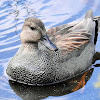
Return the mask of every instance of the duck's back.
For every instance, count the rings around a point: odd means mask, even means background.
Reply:
[[[78,22],[78,21],[74,23],[65,25],[63,25],[49,29],[47,32],[51,39],[62,52],[67,53],[75,50],[78,49],[85,50],[80,48],[84,46],[84,49],[90,41],[91,42],[94,44],[95,32],[95,21],[94,23],[93,18],[92,14],[93,14],[92,10],[89,10],[86,14],[85,18],[82,20]]]

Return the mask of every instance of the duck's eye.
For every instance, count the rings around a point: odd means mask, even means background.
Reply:
[[[34,27],[30,27],[31,30],[36,30],[36,28]]]

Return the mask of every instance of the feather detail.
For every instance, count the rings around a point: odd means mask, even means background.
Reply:
[[[61,26],[63,25],[55,27],[48,30],[47,33],[48,34],[50,39],[51,39],[52,43],[53,41],[55,45],[61,50],[62,50],[63,53],[72,51],[76,49],[80,49],[81,46],[84,45],[90,41],[91,35],[88,31],[88,30],[84,28],[78,29],[73,30],[73,27],[77,25],[79,23],[74,24],[65,25]]]
[[[65,51],[68,52],[69,52],[76,49],[80,49],[80,47],[88,42],[89,42],[91,35],[90,33],[87,33],[87,29],[86,31],[81,31],[83,32],[77,31],[79,32],[73,32],[58,36],[57,38],[57,36],[55,37],[56,39],[55,43],[58,48],[65,52]]]

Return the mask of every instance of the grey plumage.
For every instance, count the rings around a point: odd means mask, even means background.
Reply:
[[[95,51],[94,38],[95,38],[95,22],[93,21],[92,10],[89,10],[86,14],[85,18],[83,20],[71,24],[63,25],[63,28],[61,26],[56,28],[55,28],[56,30],[55,32],[47,31],[47,33],[51,39],[51,41],[53,41],[57,47],[59,48],[59,50],[55,52],[55,51],[51,51],[46,48],[41,43],[39,43],[37,48],[37,43],[35,44],[36,40],[32,43],[32,40],[31,43],[30,42],[26,43],[26,38],[25,39],[23,39],[21,47],[19,48],[18,52],[15,55],[12,59],[8,65],[6,72],[10,79],[15,80],[22,83],[30,84],[30,85],[47,85],[47,84],[54,84],[54,83],[57,83],[75,76],[83,72],[83,71],[90,67],[92,60]],[[39,20],[35,18],[31,18],[31,22],[30,23],[33,23],[38,26],[42,29],[38,31],[36,31],[36,33],[41,31],[41,34],[44,34],[45,29],[43,23],[40,20],[39,21],[32,21],[32,20]],[[29,19],[26,19],[26,21],[25,24],[27,24],[27,21],[29,22],[30,18]],[[44,33],[42,33],[42,31],[41,30],[43,30]],[[36,37],[38,41],[38,39],[40,38]],[[26,27],[26,29],[29,29]],[[50,34],[53,33],[53,35]],[[55,29],[53,29],[51,31]],[[59,35],[61,36],[59,37]],[[28,39],[28,41],[30,40]],[[58,28],[58,31],[57,31]],[[24,35],[21,35],[24,36]],[[20,37],[23,38],[23,37]],[[65,41],[65,42],[62,42]]]

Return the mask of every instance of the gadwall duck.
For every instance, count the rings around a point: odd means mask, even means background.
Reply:
[[[6,75],[9,80],[14,80],[18,82],[30,85],[48,85],[64,81],[77,75],[83,72],[87,69],[88,69],[91,64],[93,56],[95,52],[95,45],[94,41],[96,37],[97,39],[98,22],[95,17],[94,19],[92,14],[93,14],[92,10],[89,10],[86,14],[85,18],[79,21],[56,27],[50,29],[46,32],[43,22],[39,19],[31,17],[32,18],[27,18],[24,23],[20,37],[22,44],[18,51],[15,55],[10,61],[6,70]]]

